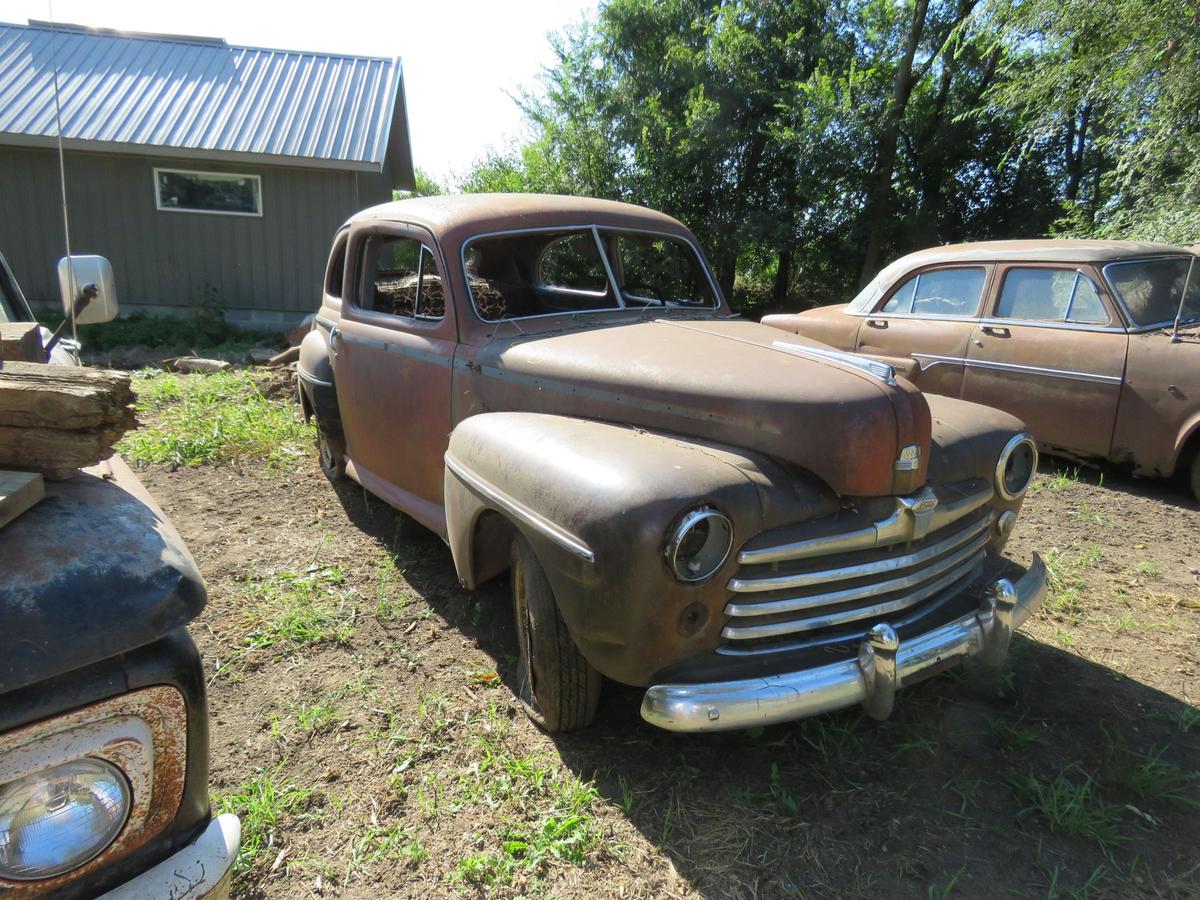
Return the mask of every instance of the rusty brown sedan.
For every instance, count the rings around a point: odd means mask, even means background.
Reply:
[[[943,247],[910,254],[888,266],[848,304],[764,318],[762,323],[892,363],[924,391],[991,405],[1022,418],[1044,450],[1084,462],[1105,460],[1128,465],[1137,475],[1181,476],[1200,500],[1200,261],[1186,248],[1151,243],[1046,240],[979,243]]]
[[[1036,448],[1017,418],[984,407],[921,394],[889,366],[732,316],[692,233],[668,215],[624,204],[559,196],[480,195],[409,200],[365,210],[335,236],[320,310],[301,348],[299,371],[305,413],[317,420],[322,464],[330,478],[350,477],[447,541],[461,582],[470,588],[510,571],[520,655],[514,685],[533,718],[551,731],[583,727],[595,715],[602,677],[645,688],[641,715],[657,726],[688,732],[751,727],[860,704],[876,718],[889,715],[897,689],[960,661],[995,665],[1005,656],[1011,635],[1043,600],[1046,574],[1040,561],[1015,582],[1000,576],[1001,556],[1036,464]]]

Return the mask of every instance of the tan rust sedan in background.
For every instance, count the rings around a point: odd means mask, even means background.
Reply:
[[[1153,243],[1039,240],[962,244],[920,251],[901,258],[884,269],[848,304],[764,318],[762,323],[892,363],[923,390],[997,407],[1022,418],[1045,451],[1085,462],[1104,460],[1131,465],[1134,474],[1160,476],[1183,475],[1200,500],[1200,259],[1188,249]]]

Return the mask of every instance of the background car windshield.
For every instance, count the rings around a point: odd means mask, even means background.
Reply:
[[[620,285],[627,305],[716,308],[717,303],[707,276],[691,246],[677,239],[640,233],[602,232],[609,241],[615,238]]]
[[[986,273],[984,267],[968,267],[926,271],[913,276],[900,287],[883,307],[882,312],[910,313],[917,315],[973,315],[977,313]]]
[[[1173,322],[1179,310],[1184,288],[1184,282],[1191,267],[1191,277],[1181,317],[1181,322],[1194,322],[1200,319],[1200,259],[1190,266],[1193,260],[1185,257],[1178,257],[1122,263],[1113,263],[1105,266],[1104,273],[1134,323],[1140,326],[1160,325]]]
[[[601,239],[610,258],[601,255],[601,244],[591,228],[511,233],[472,239],[464,250],[465,275],[476,311],[486,321],[627,308],[715,308],[718,302],[694,248],[680,239],[642,233],[601,231]],[[619,295],[609,276],[611,269],[623,287]]]

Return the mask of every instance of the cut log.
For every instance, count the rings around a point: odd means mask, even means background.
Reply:
[[[0,323],[0,361],[21,361],[31,363],[40,363],[45,361],[45,355],[38,323],[28,322]]]
[[[41,500],[44,495],[44,485],[42,476],[37,473],[0,470],[0,529]]]
[[[136,422],[133,394],[128,373],[97,369],[30,363],[0,362],[0,466],[35,469],[51,477],[61,477],[75,469],[93,464],[112,455],[112,447]]]

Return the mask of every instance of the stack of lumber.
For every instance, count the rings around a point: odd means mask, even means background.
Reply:
[[[78,468],[94,464],[112,455],[114,445],[126,431],[135,426],[134,398],[128,374],[109,370],[17,362],[0,362],[0,467],[40,471],[53,479],[68,477]]]

